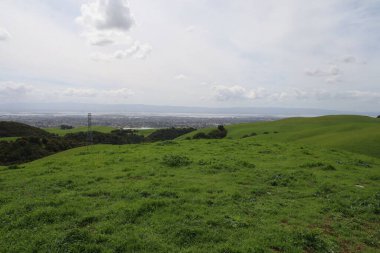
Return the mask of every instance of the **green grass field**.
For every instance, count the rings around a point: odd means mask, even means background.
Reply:
[[[86,132],[87,132],[87,126],[77,126],[79,127],[75,127],[72,129],[67,129],[63,130],[59,128],[44,128],[45,131],[62,136],[69,133]],[[96,131],[106,133],[108,133],[115,129],[116,128],[105,126],[92,126],[92,131]]]
[[[145,136],[145,137],[149,135],[158,129],[137,129],[138,134]]]
[[[350,138],[353,132],[364,138],[363,142],[369,142],[371,135],[376,136],[375,126],[379,126],[378,122],[368,118],[325,117],[312,119],[290,119],[273,122],[229,126],[228,138],[220,140],[181,140],[135,145],[98,145],[73,149],[23,165],[0,168],[0,252],[205,252],[209,253],[246,252],[380,252],[380,159],[362,144],[350,153],[347,143],[340,148],[328,142],[328,135],[341,143]],[[240,138],[255,131],[257,136]],[[331,129],[323,128],[331,123]]]
[[[63,130],[59,128],[43,128],[48,132],[53,133],[58,135],[63,136],[69,133],[86,132],[87,132],[87,127],[85,126],[81,126],[70,129]],[[105,126],[93,126],[92,129],[92,131],[96,131],[104,133],[108,133],[117,128]],[[157,129],[137,129],[137,132],[142,135],[147,136],[156,130]]]
[[[0,137],[0,141],[9,141],[7,142],[11,141],[14,141],[20,137]]]
[[[306,118],[291,118],[270,122],[247,123],[227,126],[228,132],[227,138],[238,139],[246,135],[257,134],[251,137],[259,140],[264,140],[268,142],[279,142],[305,144],[319,146],[323,148],[337,148],[353,152],[369,155],[380,158],[380,119],[363,116],[322,116],[324,117]],[[200,131],[208,132],[208,129],[201,129],[197,131],[181,137],[178,139],[184,139],[191,136]]]

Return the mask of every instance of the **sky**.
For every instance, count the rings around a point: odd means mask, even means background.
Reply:
[[[314,108],[359,111],[377,111],[380,105],[380,0],[323,0],[315,1],[293,0],[180,0],[0,0],[0,103],[67,103],[134,104],[222,107],[283,107]]]

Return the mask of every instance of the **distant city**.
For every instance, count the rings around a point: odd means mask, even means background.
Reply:
[[[219,125],[224,125],[247,122],[268,121],[279,118],[273,117],[216,117],[208,116],[210,117],[170,116],[151,116],[145,115],[137,116],[115,115],[101,115],[93,114],[93,125],[104,126],[111,126],[117,128],[157,128],[180,127],[189,127],[200,128]],[[4,115],[0,116],[0,121],[15,121],[42,128],[57,127],[64,124],[74,126],[83,126],[87,125],[87,114],[79,115],[62,115],[58,116],[56,115],[43,114],[39,115]]]
[[[243,107],[219,108],[197,107],[164,106],[142,105],[130,105],[74,104],[1,104],[0,111],[0,120],[5,121],[16,121],[43,128],[50,127],[55,127],[65,124],[74,126],[83,126],[87,125],[87,112],[93,113],[93,124],[101,126],[110,126],[118,128],[156,128],[179,127],[189,127],[200,128],[222,124],[225,125],[247,122],[268,121],[275,120],[281,118],[299,116],[312,116],[340,114],[360,114],[357,112],[348,112],[329,110],[298,108],[253,108]],[[371,116],[376,116],[376,113],[359,113]]]

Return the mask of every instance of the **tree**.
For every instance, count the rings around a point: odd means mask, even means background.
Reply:
[[[64,125],[60,125],[60,129],[65,130],[69,129],[73,129],[73,126],[62,124]]]

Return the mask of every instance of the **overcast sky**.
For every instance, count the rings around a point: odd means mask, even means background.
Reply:
[[[380,105],[380,0],[320,0],[316,1],[292,0],[133,0],[0,0],[0,103],[17,102],[61,102],[145,104],[198,106],[241,106],[294,107],[377,111]]]

